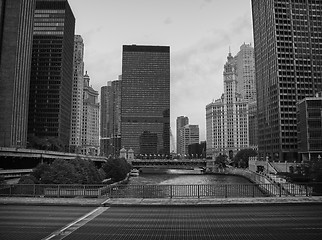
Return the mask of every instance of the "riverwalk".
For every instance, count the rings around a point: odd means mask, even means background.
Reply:
[[[311,196],[309,197],[272,197],[250,198],[204,198],[200,199],[194,198],[176,198],[172,199],[166,198],[55,198],[33,197],[0,197],[0,205],[24,205],[47,206],[91,206],[95,207],[102,206],[170,206],[208,206],[243,205],[247,206],[252,205],[267,205],[300,204],[322,204],[322,196]]]

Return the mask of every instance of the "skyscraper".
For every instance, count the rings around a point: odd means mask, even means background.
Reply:
[[[73,60],[74,38],[75,19],[67,0],[37,0],[34,18],[34,24],[30,88],[28,130],[28,134],[32,134],[36,136],[46,138],[50,137],[55,138],[60,141],[67,151],[70,139],[71,108],[73,77]]]
[[[180,135],[180,142],[179,140],[180,146],[180,152],[177,153],[184,157],[188,156],[189,151],[188,150],[189,145],[199,143],[199,126],[197,125],[190,125],[188,124],[180,128],[180,132],[179,137]]]
[[[170,155],[170,47],[166,46],[149,46],[123,45],[122,73],[122,84],[121,93],[122,97],[121,112],[121,145],[127,149],[133,149],[136,154],[145,154],[139,149],[147,149],[146,145],[149,141],[152,147],[148,149],[154,154]]]
[[[83,98],[84,78],[83,80],[84,72],[84,60],[83,62],[84,54],[84,45],[82,37],[79,35],[75,35],[74,40],[74,53],[73,76],[72,100],[71,124],[70,145],[71,152],[77,152],[82,143],[82,139],[81,135],[82,131],[82,127],[83,105]]]
[[[1,84],[0,91],[0,146],[7,147],[26,147],[27,141],[27,131],[28,109],[30,74],[31,59],[33,28],[33,20],[34,16],[35,0],[11,0],[9,1],[0,1],[0,80]]]
[[[214,157],[220,154],[225,154],[230,157],[232,153],[236,154],[240,150],[249,147],[248,118],[248,101],[241,97],[241,94],[237,92],[237,75],[238,63],[234,57],[229,53],[227,57],[227,61],[224,67],[223,77],[224,79],[224,93],[221,98],[211,103],[206,106],[206,123],[207,155]]]
[[[84,78],[83,101],[83,108],[82,131],[82,146],[81,153],[87,155],[99,155],[99,113],[98,92],[91,87],[89,83],[90,79],[86,71]]]
[[[320,96],[313,97],[309,97],[305,98],[298,102],[297,113],[298,129],[297,127],[298,137],[298,149],[300,157],[300,160],[307,161],[316,161],[321,159],[322,153],[322,98],[320,93]]]
[[[179,116],[178,118],[177,116],[176,125],[176,137],[177,141],[176,143],[177,149],[176,149],[178,154],[181,154],[182,152],[181,146],[182,146],[181,142],[180,129],[186,125],[189,124],[189,118],[184,116]]]
[[[278,160],[296,160],[298,156],[297,139],[296,103],[306,97],[311,97],[322,89],[322,23],[321,19],[322,11],[322,1],[318,0],[302,0],[298,1],[280,0],[269,0],[265,1],[257,0],[252,0],[253,29],[254,37],[258,115],[258,127],[259,153],[260,157]]]
[[[107,86],[103,86],[101,89],[101,123],[100,121],[101,131],[100,129],[101,135],[100,145],[101,149],[101,155],[108,156],[119,156],[119,151],[121,148],[121,102],[121,86],[122,80],[116,80],[108,82]],[[121,79],[121,77],[118,78]]]
[[[256,94],[255,71],[255,65],[254,52],[254,48],[249,44],[245,43],[240,46],[240,50],[235,57],[236,61],[237,85],[237,92],[242,95],[241,96],[242,98],[250,101],[255,100],[256,100]]]

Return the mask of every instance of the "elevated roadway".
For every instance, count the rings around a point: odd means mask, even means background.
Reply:
[[[3,158],[34,158],[43,160],[48,159],[59,159],[70,160],[74,159],[78,157],[82,159],[87,159],[91,160],[95,162],[106,162],[107,158],[106,157],[98,156],[86,155],[71,153],[60,152],[52,151],[40,150],[32,149],[16,148],[12,148],[0,147],[0,157]]]
[[[183,169],[200,168],[205,169],[215,162],[211,160],[201,159],[184,159],[176,160],[178,159],[173,160],[165,159],[148,159],[144,160],[140,159],[136,159],[131,161],[133,168],[172,168]]]

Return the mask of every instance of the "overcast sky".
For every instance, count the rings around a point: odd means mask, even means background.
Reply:
[[[134,44],[141,45],[163,45],[170,46],[171,77],[171,127],[174,138],[176,131],[176,117],[183,115],[189,117],[190,124],[200,125],[200,140],[205,140],[205,107],[214,99],[219,99],[223,91],[223,69],[230,46],[232,54],[236,55],[240,47],[244,42],[253,44],[251,9],[251,0],[68,0],[76,19],[76,28],[75,33],[83,36],[85,47],[85,67],[91,79],[90,83],[94,89],[99,91],[109,81],[116,80],[122,72],[122,46]]]

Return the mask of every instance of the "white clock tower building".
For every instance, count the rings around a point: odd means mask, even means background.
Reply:
[[[224,66],[223,78],[224,82],[224,93],[220,99],[214,101],[206,106],[206,127],[207,149],[207,156],[211,156],[214,158],[220,154],[225,154],[230,157],[235,154],[240,150],[249,147],[248,124],[248,101],[243,99],[237,91],[237,60],[229,53],[227,58],[227,62]]]

